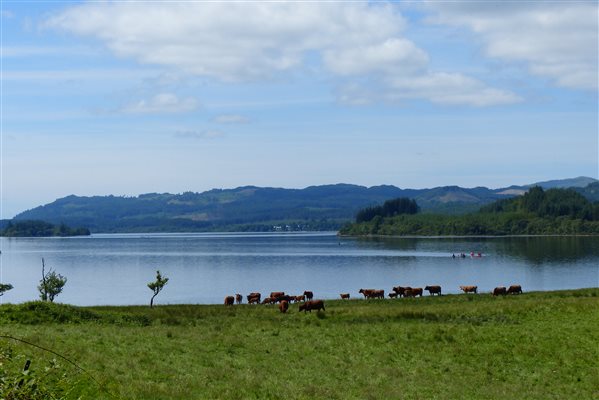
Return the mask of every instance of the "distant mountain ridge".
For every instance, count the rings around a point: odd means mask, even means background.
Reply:
[[[473,211],[488,203],[523,193],[532,185],[495,189],[483,187],[465,188],[449,186],[426,189],[402,189],[389,185],[367,187],[349,184],[333,184],[294,189],[245,186],[232,189],[213,189],[202,193],[186,192],[181,194],[155,193],[142,194],[136,197],[100,196],[84,197],[71,195],[16,215],[14,220],[40,220],[56,224],[87,227],[93,232],[163,232],[231,230],[267,231],[275,229],[288,230],[336,230],[343,224],[352,220],[358,210],[367,206],[380,204],[392,198],[405,197],[415,199],[424,212],[433,212],[453,214]],[[563,180],[564,184],[581,183],[587,180],[597,183],[595,179],[582,177],[569,180]],[[560,187],[560,180],[539,183],[544,187]]]

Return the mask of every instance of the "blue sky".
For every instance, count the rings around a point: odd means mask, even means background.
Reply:
[[[295,188],[341,182],[370,186],[384,184],[415,188],[449,185],[499,187],[559,178],[598,175],[597,2],[263,2],[116,2],[2,1],[2,218],[67,195],[134,195],[150,192],[184,192],[251,185]]]

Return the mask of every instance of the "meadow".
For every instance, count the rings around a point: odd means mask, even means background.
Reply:
[[[101,307],[82,307],[36,302],[0,305],[0,399],[62,398],[67,399],[474,399],[522,398],[531,399],[599,399],[599,287],[571,291],[537,292],[501,297],[482,294],[387,300],[325,300],[325,312],[300,313],[294,303],[287,314],[280,314],[276,306],[160,305],[153,308],[137,306]],[[25,374],[21,373],[26,359],[32,360],[30,370]]]

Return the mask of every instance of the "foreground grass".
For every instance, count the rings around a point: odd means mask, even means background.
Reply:
[[[599,398],[599,288],[572,291],[544,292],[497,298],[487,295],[452,295],[435,298],[380,300],[327,301],[325,313],[299,314],[295,305],[287,315],[280,314],[274,306],[236,306],[178,305],[155,307],[77,307],[36,303],[0,306],[0,334],[14,336],[62,354],[89,372],[100,384],[56,356],[17,341],[0,339],[0,347],[21,357],[5,358],[0,368],[22,368],[23,357],[33,359],[32,367],[40,370],[55,358],[72,384],[66,398],[113,399],[310,399],[474,399],[523,398],[530,399]]]

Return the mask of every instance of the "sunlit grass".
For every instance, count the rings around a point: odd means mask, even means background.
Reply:
[[[548,292],[496,298],[489,295],[456,295],[419,299],[327,301],[325,313],[299,313],[293,304],[288,314],[280,314],[275,306],[244,306],[181,305],[149,307],[75,307],[35,303],[0,306],[0,331],[56,351],[75,361],[102,383],[102,388],[67,363],[63,366],[79,384],[72,394],[91,398],[158,399],[219,399],[320,398],[324,399],[519,398],[534,399],[597,398],[599,385],[598,363],[599,357],[599,288],[574,291]],[[3,340],[1,345],[32,358],[35,367],[53,356],[24,344]]]

